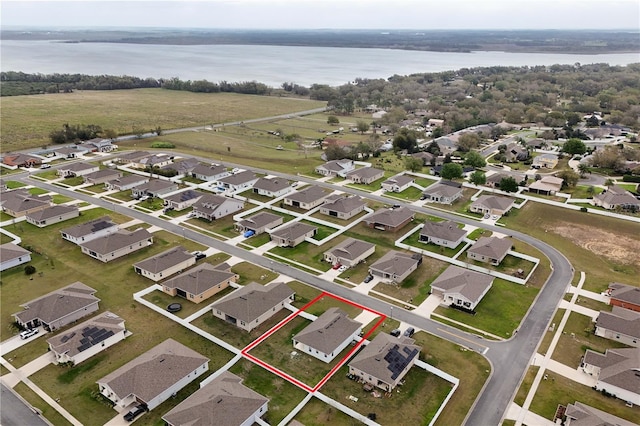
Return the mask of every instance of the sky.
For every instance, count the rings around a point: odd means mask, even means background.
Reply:
[[[162,1],[149,0],[107,1],[82,0],[78,1],[13,1],[1,0],[0,5],[0,22],[3,28],[21,26],[58,28],[66,27],[159,27],[230,29],[498,29],[617,29],[640,30],[640,0],[242,0]]]

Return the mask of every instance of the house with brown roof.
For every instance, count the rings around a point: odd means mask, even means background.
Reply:
[[[640,210],[640,200],[635,197],[632,193],[617,185],[611,185],[603,192],[592,197],[590,203],[596,206],[602,207],[609,210],[617,209],[628,210],[632,210],[636,211]]]
[[[470,259],[485,263],[489,263],[495,266],[499,265],[506,256],[512,247],[512,242],[509,238],[486,237],[480,237],[467,252],[467,257]]]
[[[207,263],[202,264],[186,271],[179,275],[162,283],[162,291],[174,297],[178,296],[197,304],[209,298],[227,288],[232,284],[238,281],[239,275],[233,273],[228,265],[224,263],[214,266]]]
[[[101,300],[94,296],[96,290],[80,282],[76,282],[72,284],[39,297],[21,305],[24,309],[23,311],[13,314],[18,324],[25,328],[35,328],[42,325],[45,330],[52,331],[65,326],[93,313],[99,309],[98,302]]]
[[[149,178],[150,177],[136,174],[131,174],[114,179],[109,181],[105,183],[105,189],[110,190],[124,191],[149,182]]]
[[[640,312],[640,288],[620,283],[614,282],[609,284],[607,292],[610,297],[609,304],[638,312]]]
[[[18,189],[2,193],[2,198],[0,202],[3,211],[14,218],[25,216],[47,208],[52,205],[52,196],[44,195],[39,196],[30,194],[28,190],[22,189]]]
[[[505,178],[513,178],[520,185],[524,181],[526,184],[526,179],[524,175],[511,174],[501,173],[494,173],[486,177],[486,181],[485,186],[493,188],[499,189],[501,181]]]
[[[284,195],[294,190],[293,189],[287,180],[282,178],[272,178],[260,177],[253,185],[253,192],[259,195],[265,196],[273,198],[279,197]]]
[[[370,228],[391,232],[396,232],[413,220],[415,216],[415,212],[405,207],[401,207],[395,209],[381,208],[369,216],[364,219],[364,223]]]
[[[375,244],[352,238],[348,238],[326,251],[323,256],[323,259],[330,264],[340,264],[351,268],[364,261],[375,252]]]
[[[418,242],[429,243],[441,246],[454,249],[462,243],[467,234],[465,230],[459,227],[455,222],[448,220],[439,222],[429,221],[425,222],[420,232]]]
[[[637,424],[626,420],[609,413],[576,401],[574,404],[568,404],[564,413],[564,426],[603,426],[607,425],[624,426],[637,426]]]
[[[462,185],[459,183],[448,181],[440,181],[427,187],[422,193],[421,199],[426,200],[424,201],[444,204],[450,204],[463,197],[463,192]]]
[[[312,356],[326,363],[330,362],[344,350],[351,342],[359,340],[359,336],[362,330],[362,324],[349,318],[346,312],[336,307],[332,307],[325,312],[292,338],[294,348],[304,353]]]
[[[423,164],[423,166],[426,166],[434,164],[436,156],[432,154],[429,152],[423,151],[422,151],[415,153],[411,154],[412,157],[422,160]]]
[[[531,183],[527,189],[530,192],[545,195],[553,195],[557,192],[561,191],[563,183],[563,179],[553,176],[543,176],[541,179]]]
[[[253,231],[254,235],[259,235],[272,229],[280,225],[284,222],[284,217],[279,215],[268,212],[260,212],[245,219],[243,219],[235,223],[235,228],[239,233],[244,233],[248,231]]]
[[[31,259],[31,252],[15,244],[11,243],[7,243],[0,245],[0,272],[29,262]]]
[[[409,175],[402,174],[390,178],[384,181],[381,185],[382,189],[388,192],[392,192],[399,193],[409,188],[415,182],[415,178]]]
[[[389,283],[400,283],[410,275],[414,271],[418,268],[422,261],[422,256],[419,254],[413,254],[391,250],[369,267],[369,274],[379,278],[383,281]]]
[[[348,220],[361,213],[367,205],[366,201],[362,198],[354,195],[349,196],[345,195],[333,195],[326,198],[325,202],[320,206],[320,213],[329,216],[344,220]]]
[[[225,188],[226,192],[233,192],[242,191],[246,189],[251,188],[258,180],[258,178],[253,171],[246,170],[222,178],[217,181],[217,186],[221,188]]]
[[[203,386],[163,416],[162,420],[169,426],[202,425],[230,425],[250,426],[256,424],[266,424],[262,419],[268,411],[268,399],[260,394],[242,384],[242,379],[228,371],[224,371],[212,381]]]
[[[127,336],[125,324],[125,320],[111,312],[107,311],[52,337],[47,340],[49,349],[55,358],[54,363],[59,364],[70,363],[76,365],[84,361],[115,344],[125,339]]]
[[[167,196],[163,198],[163,205],[167,208],[173,209],[177,211],[180,211],[190,207],[203,197],[205,193],[191,189],[187,189],[187,190],[175,193]]]
[[[228,170],[224,165],[218,164],[213,164],[209,165],[200,163],[191,170],[190,175],[194,178],[209,182],[213,182],[225,177],[230,176],[230,172]]]
[[[86,183],[94,185],[107,182],[118,178],[122,177],[123,173],[116,169],[103,169],[84,175],[83,178],[84,183]]]
[[[404,378],[419,357],[421,347],[414,344],[415,340],[404,336],[394,337],[385,333],[380,333],[357,354],[348,364],[350,374],[357,376],[361,381],[381,389],[386,392],[391,392]]]
[[[285,307],[285,305],[294,300],[295,292],[288,286],[284,283],[273,283],[265,286],[252,282],[247,285],[243,286],[212,305],[213,315],[242,329],[249,332],[270,318]]]
[[[79,244],[116,232],[119,228],[117,224],[111,220],[110,216],[104,216],[69,228],[63,229],[60,231],[62,238],[75,244]]]
[[[138,198],[144,196],[156,197],[160,197],[160,198],[164,195],[178,190],[178,185],[174,182],[168,180],[156,179],[152,179],[140,185],[136,186],[131,189],[133,198]]]
[[[83,253],[92,257],[105,263],[119,258],[141,249],[145,248],[153,244],[153,236],[145,228],[140,228],[134,231],[120,230],[79,244]]]
[[[9,166],[16,167],[36,167],[42,165],[42,158],[34,156],[27,154],[23,154],[19,153],[17,154],[11,154],[5,155],[2,159],[3,163]]]
[[[122,409],[134,403],[139,404],[145,404],[148,410],[152,410],[209,370],[209,359],[184,345],[172,339],[168,339],[97,381],[100,393],[118,407]]]
[[[115,161],[121,164],[129,164],[136,163],[143,158],[147,157],[151,155],[151,153],[146,151],[135,151],[120,155]]]
[[[637,372],[640,371],[640,348],[635,347],[633,348],[621,348],[609,349],[603,354],[587,349],[583,358],[582,367],[585,372],[597,378],[596,384],[594,388],[599,391],[603,390],[620,399],[631,403],[635,405],[640,405],[640,377]]]
[[[318,229],[317,227],[307,224],[299,222],[294,222],[283,226],[271,232],[270,236],[272,241],[281,247],[294,247],[303,242],[308,238],[312,238],[316,233]]]
[[[629,346],[640,347],[640,312],[638,312],[617,306],[613,306],[612,312],[601,311],[595,323],[595,335],[623,343]]]
[[[357,184],[369,185],[378,180],[384,178],[384,170],[378,169],[371,167],[363,167],[348,172],[345,176],[347,180],[348,179]]]
[[[328,177],[334,177],[339,176],[344,178],[347,173],[355,169],[355,164],[353,160],[347,159],[343,159],[339,160],[333,160],[329,161],[322,165],[316,167],[315,172],[323,176]]]
[[[180,245],[170,249],[136,263],[133,266],[134,271],[138,274],[157,282],[179,272],[180,272],[196,264],[196,257]]]
[[[79,210],[77,206],[55,205],[25,215],[26,221],[41,228],[57,223],[74,218],[79,216]]]
[[[496,215],[502,216],[508,212],[514,205],[514,199],[509,197],[490,195],[481,195],[470,205],[469,210],[474,213]]]
[[[315,185],[310,185],[299,191],[296,191],[285,196],[283,200],[285,205],[303,209],[306,210],[310,210],[321,205],[329,195],[325,189]]]
[[[453,265],[451,265],[431,283],[431,293],[441,296],[444,304],[462,307],[467,310],[474,310],[492,286],[494,278],[492,276],[476,272]]]
[[[195,217],[205,219],[211,221],[230,215],[242,210],[245,206],[243,201],[216,195],[206,194],[199,198],[192,206]]]
[[[84,162],[74,162],[76,163],[71,163],[60,166],[57,170],[57,175],[65,178],[72,177],[83,176],[97,171],[100,169],[98,165],[96,165]]]

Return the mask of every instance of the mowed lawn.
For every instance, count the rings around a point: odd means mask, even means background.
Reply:
[[[135,128],[149,131],[159,126],[163,129],[208,125],[297,112],[326,106],[324,102],[288,98],[220,93],[210,94],[158,89],[134,89],[107,91],[78,91],[66,94],[53,94],[8,97],[3,100],[3,130],[1,140],[3,151],[39,147],[49,143],[48,135],[51,131],[60,129],[64,123],[75,124],[96,124],[105,129],[113,129],[120,134],[131,134]]]

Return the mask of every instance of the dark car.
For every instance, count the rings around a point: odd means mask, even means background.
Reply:
[[[197,251],[192,253],[195,257],[197,262],[197,260],[199,260],[203,259],[207,257],[206,254],[200,251]]]
[[[368,283],[373,280],[374,277],[371,275],[367,275],[364,280],[364,283]]]
[[[395,329],[390,332],[390,334],[391,336],[398,337],[401,333],[400,329]]]
[[[129,422],[131,422],[138,416],[144,412],[147,411],[146,406],[141,404],[137,406],[124,415],[124,419]]]
[[[415,332],[415,329],[412,327],[410,327],[405,330],[404,335],[406,337],[412,337]]]

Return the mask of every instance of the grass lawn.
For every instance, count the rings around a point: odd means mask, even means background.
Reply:
[[[324,271],[329,269],[331,265],[323,261],[324,253],[332,247],[333,247],[345,240],[346,238],[342,235],[333,239],[327,243],[320,246],[315,245],[308,242],[304,242],[294,247],[275,247],[269,250],[269,253],[294,261],[302,263],[312,268]]]
[[[241,262],[234,265],[231,269],[232,271],[240,276],[237,284],[244,285],[248,284],[251,282],[255,282],[264,285],[272,281],[278,277],[277,273],[248,262]]]
[[[7,187],[8,191],[9,190],[20,188],[25,186],[27,185],[23,183],[18,181],[6,181],[4,182]]]
[[[109,195],[108,196],[115,199],[127,202],[127,201],[131,201],[133,200],[132,191],[130,190],[126,190],[124,191],[117,192]]]
[[[13,238],[9,237],[9,236],[4,234],[0,234],[0,244],[4,244],[13,242]]]
[[[28,192],[32,195],[36,196],[48,193],[50,191],[36,187],[35,187],[28,189]]]
[[[328,425],[337,426],[352,426],[358,422],[348,415],[316,398],[312,398],[296,416],[294,419],[307,426],[324,426]]]
[[[530,366],[527,370],[520,386],[514,399],[515,403],[522,407],[530,390],[534,380],[539,370],[539,366]]]
[[[499,265],[496,266],[489,263],[474,260],[469,258],[463,253],[459,259],[476,266],[485,268],[509,275],[515,275],[519,269],[523,271],[523,278],[529,275],[535,264],[528,260],[508,254]],[[470,246],[467,251],[473,247],[474,246]]]
[[[576,305],[582,306],[591,309],[598,311],[602,311],[611,312],[613,307],[614,306],[586,297],[582,296],[577,298]],[[564,300],[570,301],[573,296],[573,293],[565,293]]]
[[[185,223],[193,225],[209,231],[228,238],[232,238],[238,236],[238,232],[234,228],[233,215],[229,215],[209,222],[207,219],[198,218],[190,219],[184,222]],[[236,213],[237,215],[240,211]]]
[[[538,293],[538,288],[519,285],[500,279],[496,278],[491,289],[476,308],[476,314],[472,315],[452,308],[438,307],[435,312],[446,317],[469,325],[507,339],[518,326]]]
[[[390,192],[386,192],[384,195],[387,197],[404,201],[415,201],[419,199],[422,193],[420,189],[414,187],[410,187],[405,190],[399,193]]]
[[[32,406],[40,411],[42,416],[52,424],[57,426],[72,425],[69,421],[40,397],[24,383],[18,383],[13,389],[19,394]]]
[[[255,235],[243,241],[243,244],[245,244],[252,247],[259,247],[269,242],[270,240],[270,236],[268,233],[264,233],[259,235]]]
[[[348,304],[329,296],[325,296],[317,301],[306,309],[305,311],[313,315],[319,316],[331,307],[338,307],[347,313],[350,318],[354,318],[362,312],[362,310],[354,305]],[[295,299],[292,305],[298,308],[301,308],[322,293],[321,291],[297,281],[292,281],[287,283],[288,286],[296,292]]]
[[[68,202],[73,201],[73,199],[69,197],[62,195],[58,194],[54,194],[52,197],[52,200],[54,204],[63,204]]]
[[[556,331],[565,312],[565,309],[558,309],[555,314],[540,343],[538,347],[537,352],[545,356],[549,349],[554,336]]]
[[[164,213],[167,216],[174,218],[186,215],[192,211],[193,209],[192,207],[188,207],[184,209],[179,211],[177,210],[170,210]]]
[[[4,222],[5,221],[13,219],[13,216],[12,216],[8,214],[3,211],[0,211],[0,221]]]
[[[69,177],[65,178],[60,182],[62,183],[69,186],[78,186],[83,184],[84,180],[82,176],[78,176],[74,177]]]
[[[489,231],[482,228],[478,228],[473,231],[467,235],[467,238],[471,240],[476,241],[482,236],[483,237],[489,237],[494,233],[491,231]]]
[[[206,181],[190,176],[183,176],[185,177],[181,178],[182,182],[188,182],[198,184],[205,182]]]
[[[202,303],[198,304],[191,302],[186,299],[177,296],[173,297],[161,291],[156,290],[143,296],[144,299],[151,302],[162,309],[166,309],[169,304],[174,303],[180,303],[182,306],[182,310],[173,314],[183,319],[185,318],[201,309],[205,308],[209,304],[220,298],[224,295],[232,291],[232,288],[227,288],[209,299],[208,299]]]
[[[599,194],[603,192],[603,189],[598,187],[593,187],[582,185],[577,185],[577,186],[564,191],[565,192],[570,194],[571,198],[580,199],[584,199],[593,197],[593,195]],[[589,192],[589,188],[593,188],[593,192]]]
[[[417,248],[422,250],[431,252],[448,257],[452,257],[462,249],[466,243],[464,241],[461,243],[454,249],[442,246],[432,243],[428,243],[420,242],[419,240],[421,229],[419,229],[401,242]]]
[[[140,207],[141,207],[148,210],[155,211],[163,209],[164,205],[164,201],[160,198],[156,198],[154,197],[147,199],[147,200],[136,203],[135,206]]]
[[[47,170],[49,171],[35,173],[35,176],[37,176],[46,180],[54,180],[58,178],[57,170]]]
[[[98,184],[83,188],[84,190],[89,191],[95,193],[99,193],[106,192],[106,189],[104,183],[100,183],[102,184]]]

